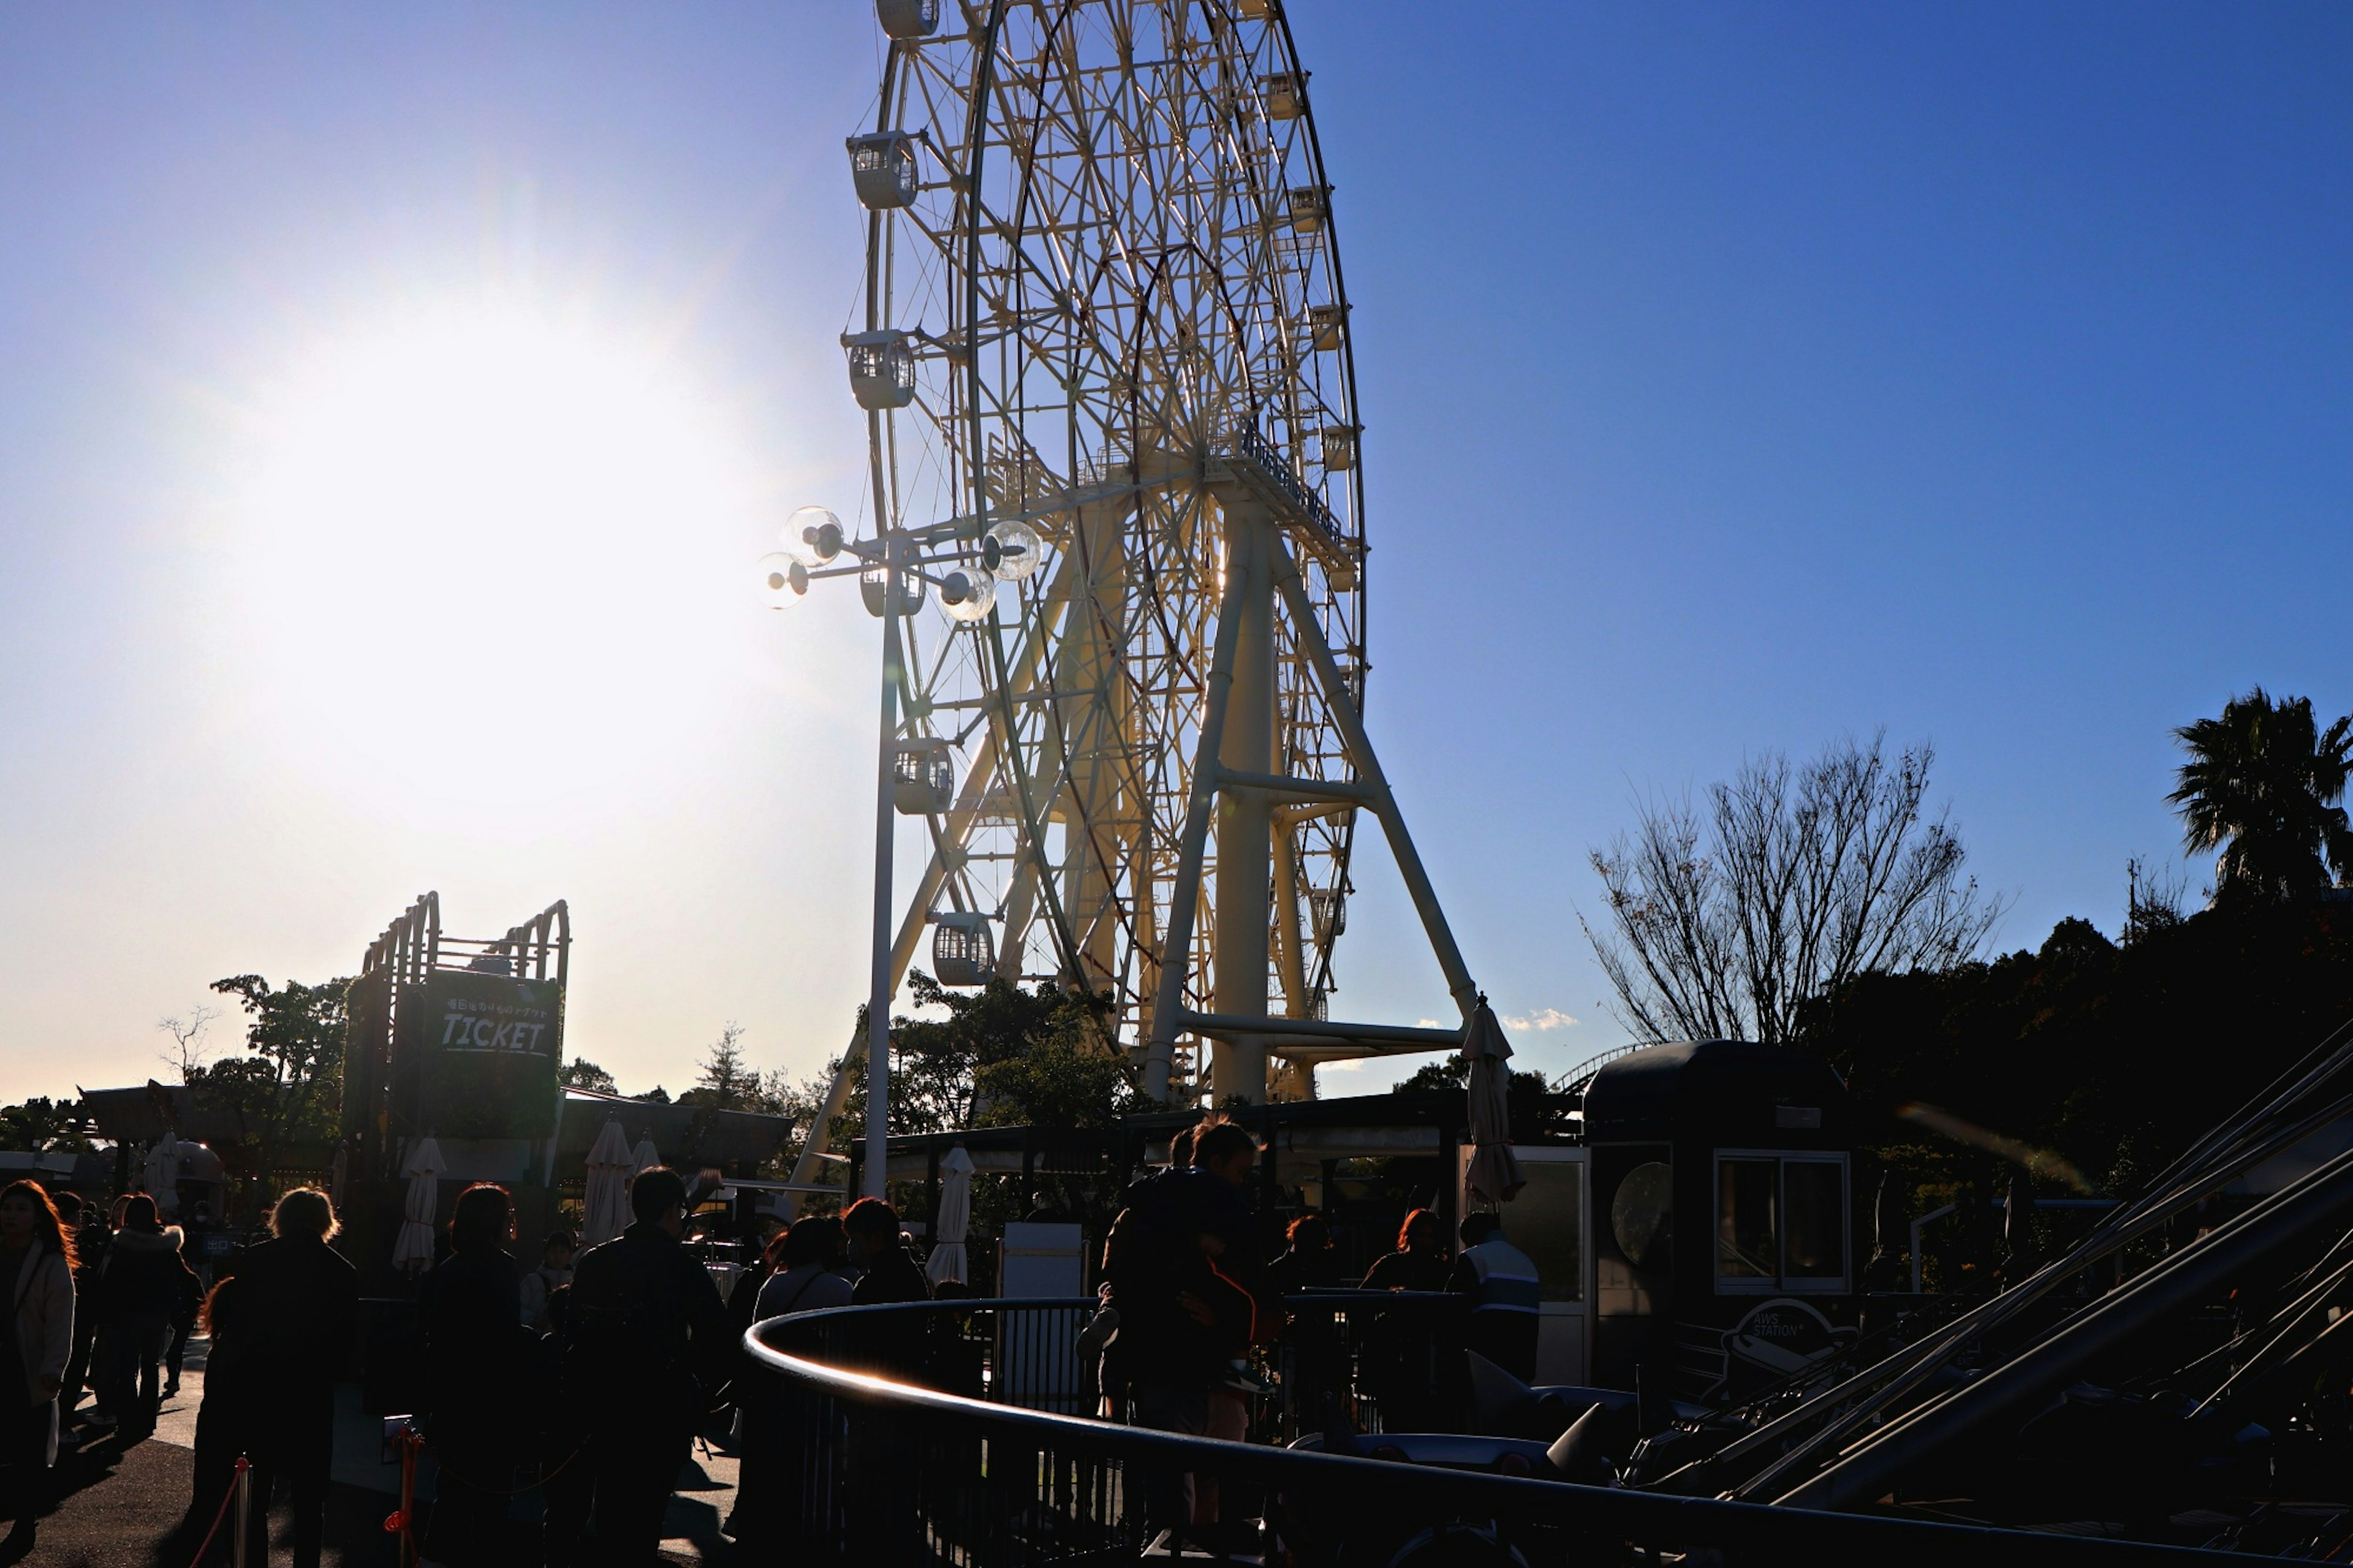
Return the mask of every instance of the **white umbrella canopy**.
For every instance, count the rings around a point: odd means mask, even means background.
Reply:
[[[583,1224],[580,1244],[584,1249],[617,1237],[628,1222],[627,1186],[635,1168],[629,1143],[617,1119],[609,1119],[586,1156]]]
[[[176,1215],[178,1202],[176,1188],[179,1168],[179,1142],[174,1131],[166,1130],[152,1146],[146,1157],[142,1174],[145,1188],[166,1217]]]
[[[414,1146],[403,1166],[403,1174],[408,1178],[403,1222],[396,1236],[391,1261],[396,1268],[417,1271],[431,1266],[435,1251],[433,1229],[438,1212],[438,1181],[448,1168],[435,1139],[427,1135]]]
[[[1491,1210],[1512,1199],[1526,1182],[1511,1145],[1508,1100],[1511,1048],[1493,1013],[1482,996],[1464,1027],[1461,1048],[1469,1064],[1467,1083],[1468,1120],[1473,1149],[1467,1181],[1474,1204]]]
[[[663,1163],[649,1131],[637,1144],[632,1154],[632,1175],[658,1167]]]
[[[967,1280],[965,1236],[969,1230],[972,1179],[976,1164],[962,1144],[953,1147],[941,1161],[942,1184],[934,1232],[934,1244],[924,1271],[934,1284],[952,1279],[962,1283]]]

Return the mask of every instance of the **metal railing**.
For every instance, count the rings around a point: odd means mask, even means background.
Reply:
[[[1861,1514],[1830,1513],[1573,1485],[1544,1478],[1543,1445],[1503,1439],[1445,1438],[1438,1463],[1366,1456],[1393,1446],[1334,1431],[1328,1451],[1245,1443],[1114,1424],[1039,1406],[1060,1402],[1056,1380],[1030,1381],[1024,1358],[1076,1361],[1076,1329],[1093,1304],[1083,1301],[963,1301],[807,1313],[756,1324],[744,1342],[753,1364],[737,1538],[745,1563],[1009,1565],[1133,1563],[1173,1527],[1216,1552],[1301,1568],[1655,1563],[1672,1555],[1736,1567],[1764,1563],[2053,1565],[2251,1561],[2232,1554]],[[964,1373],[967,1393],[917,1385]]]

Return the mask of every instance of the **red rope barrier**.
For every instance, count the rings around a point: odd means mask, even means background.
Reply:
[[[237,1483],[250,1469],[250,1460],[241,1454],[237,1461],[232,1480],[215,1519],[191,1561],[191,1568],[200,1568],[204,1559],[237,1495]],[[235,1564],[231,1568],[243,1568],[243,1564]]]

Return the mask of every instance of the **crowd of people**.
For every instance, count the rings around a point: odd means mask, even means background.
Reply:
[[[1154,1429],[1236,1440],[1246,1436],[1252,1397],[1270,1392],[1252,1372],[1251,1351],[1283,1341],[1284,1401],[1313,1426],[1337,1423],[1345,1372],[1331,1315],[1286,1311],[1284,1298],[1352,1284],[1340,1271],[1328,1221],[1312,1213],[1292,1222],[1279,1257],[1262,1258],[1258,1216],[1244,1195],[1261,1152],[1247,1129],[1214,1116],[1173,1140],[1170,1164],[1131,1187],[1103,1249],[1100,1308],[1080,1337],[1081,1352],[1097,1370],[1102,1411]],[[1377,1258],[1356,1286],[1362,1290],[1452,1293],[1469,1298],[1464,1346],[1526,1381],[1535,1376],[1541,1286],[1535,1264],[1505,1238],[1497,1215],[1474,1213],[1461,1225],[1461,1252],[1450,1256],[1439,1215],[1418,1208],[1406,1216],[1394,1250]],[[1384,1420],[1396,1430],[1425,1429],[1437,1424],[1442,1392],[1429,1365],[1406,1365],[1408,1353],[1427,1354],[1428,1338],[1398,1332],[1368,1347],[1363,1372],[1385,1402]],[[1221,1515],[1214,1478],[1165,1471],[1146,1478],[1146,1527],[1215,1541]]]
[[[517,1258],[514,1203],[502,1186],[475,1183],[456,1198],[444,1258],[419,1281],[416,1426],[437,1464],[437,1491],[420,1555],[447,1568],[512,1563],[645,1564],[656,1559],[670,1494],[697,1432],[731,1402],[743,1411],[743,1482],[729,1531],[750,1544],[781,1525],[791,1462],[784,1432],[744,1374],[744,1332],[754,1321],[837,1308],[925,1301],[934,1292],[893,1209],[870,1197],[837,1215],[804,1215],[772,1237],[723,1300],[711,1271],[683,1245],[691,1205],[684,1179],[659,1167],[633,1180],[628,1229],[584,1253],[567,1231],[546,1236],[532,1268]],[[297,1568],[320,1563],[331,1475],[336,1384],[347,1376],[357,1341],[357,1271],[332,1244],[340,1227],[328,1194],[307,1187],[284,1194],[269,1215],[269,1238],[208,1267],[143,1193],[100,1209],[19,1180],[0,1192],[0,1279],[14,1310],[0,1318],[14,1350],[0,1360],[0,1485],[15,1521],[5,1556],[27,1551],[61,1445],[111,1432],[127,1443],[153,1432],[192,1331],[208,1334],[190,1502],[182,1532],[200,1539],[219,1516],[243,1457],[262,1505],[284,1489]],[[1497,1215],[1471,1215],[1451,1255],[1438,1215],[1417,1208],[1359,1283],[1342,1275],[1327,1221],[1312,1213],[1291,1223],[1281,1255],[1268,1259],[1248,1188],[1261,1152],[1248,1130],[1215,1116],[1176,1138],[1170,1164],[1131,1186],[1102,1252],[1100,1306],[1078,1341],[1107,1415],[1161,1430],[1240,1440],[1261,1383],[1251,1352],[1282,1341],[1283,1400],[1312,1423],[1335,1415],[1347,1374],[1327,1317],[1285,1310],[1285,1298],[1335,1287],[1469,1296],[1467,1346],[1525,1379],[1533,1378],[1540,1287],[1535,1264],[1504,1237]],[[943,1374],[938,1339],[925,1320],[885,1315],[843,1344],[876,1369]],[[1149,1521],[1162,1528],[1214,1531],[1220,1512],[1213,1479],[1171,1474],[1144,1478]],[[1387,1422],[1412,1426],[1430,1379],[1402,1371],[1388,1380]],[[545,1506],[538,1542],[519,1542],[512,1500],[533,1487]],[[1362,1373],[1382,1380],[1377,1346]]]

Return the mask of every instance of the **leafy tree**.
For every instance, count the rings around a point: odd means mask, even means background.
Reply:
[[[1556,1092],[1554,1085],[1540,1072],[1511,1068],[1507,1093],[1507,1107],[1513,1128],[1524,1131],[1542,1127],[1551,1120],[1553,1112],[1546,1099]],[[1393,1093],[1467,1092],[1469,1063],[1458,1051],[1422,1065],[1393,1087]]]
[[[1028,990],[997,978],[977,992],[950,991],[922,971],[911,971],[909,986],[917,1005],[945,1011],[946,1018],[893,1017],[891,1132],[923,1133],[978,1125],[1103,1125],[1143,1104],[1134,1098],[1126,1058],[1109,1043],[1110,999],[1105,995],[1064,991],[1047,982]],[[835,1058],[825,1073],[793,1087],[780,1073],[762,1081],[767,1108],[810,1126],[820,1113],[832,1078],[845,1059]],[[863,1134],[866,1098],[863,1056],[849,1063],[849,1093],[828,1136],[834,1149]],[[865,1009],[860,1006],[857,1032],[863,1036]]]
[[[559,1071],[559,1082],[566,1088],[607,1094],[617,1094],[617,1085],[612,1075],[599,1066],[583,1058],[575,1058]]]
[[[1619,1017],[1641,1039],[1791,1038],[1800,1014],[1815,999],[1865,973],[1943,970],[1977,954],[2002,911],[1961,873],[1967,855],[1946,814],[1924,815],[1934,749],[1925,744],[1889,758],[1877,736],[1867,748],[1847,740],[1799,770],[1771,752],[1710,790],[1704,816],[1687,801],[1645,806],[1631,840],[1623,836],[1589,857],[1606,891],[1613,937],[1579,920],[1617,995]]]
[[[980,1123],[1004,1125],[1040,1119],[1050,1107],[1060,1107],[1095,1125],[1110,1118],[1126,1086],[1124,1059],[1104,1042],[1110,1003],[1103,996],[1062,990],[1047,982],[1028,990],[998,978],[976,993],[948,990],[922,971],[914,971],[909,984],[916,1005],[944,1010],[945,1019],[893,1018],[892,1131],[932,1131]],[[1039,1052],[1052,1055],[1034,1067],[1020,1064]]]
[[[32,1097],[22,1104],[0,1108],[0,1149],[26,1152],[86,1152],[94,1148],[90,1137],[90,1117],[79,1100],[55,1101],[46,1097]]]
[[[760,1074],[744,1061],[740,1043],[744,1029],[733,1020],[727,1023],[699,1068],[697,1087],[680,1094],[678,1103],[726,1110],[747,1110],[758,1109],[762,1087]]]
[[[347,977],[313,985],[290,981],[278,989],[258,974],[244,974],[214,982],[212,991],[237,998],[248,1019],[246,1044],[251,1056],[215,1061],[192,1081],[223,1098],[238,1112],[257,1146],[261,1169],[269,1171],[290,1142],[331,1139],[340,1107],[343,1062],[348,1027],[346,999],[351,982]]]
[[[1861,975],[1809,1009],[1794,1044],[1831,1061],[1849,1082],[1865,1133],[1882,1159],[1920,1183],[1966,1183],[1988,1197],[2005,1190],[2000,1161],[1952,1142],[1925,1142],[1911,1106],[1927,1106],[2025,1147],[2055,1152],[2104,1194],[2123,1195],[2353,1015],[2353,920],[2329,903],[2210,908],[2119,947],[2082,919],[2061,921],[2040,947],[1936,973]],[[1947,1200],[1921,1198],[1913,1214]]]
[[[2192,851],[2216,850],[2215,899],[2227,903],[2280,902],[2309,895],[2328,885],[2330,868],[2340,881],[2353,881],[2353,830],[2341,802],[2353,765],[2353,716],[2341,717],[2322,731],[2308,698],[2274,699],[2260,687],[2227,702],[2220,717],[2197,721],[2174,731],[2189,754],[2169,798],[2184,822],[2187,841]]]

